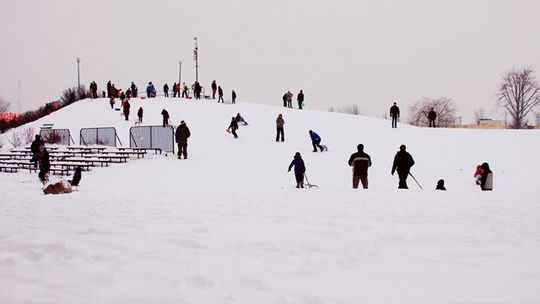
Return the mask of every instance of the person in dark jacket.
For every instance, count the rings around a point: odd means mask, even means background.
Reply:
[[[390,115],[392,122],[392,128],[397,128],[397,123],[400,116],[400,112],[399,107],[398,107],[396,102],[395,101],[392,107],[391,105],[390,111]]]
[[[223,91],[221,87],[219,85],[218,88],[218,104],[221,100],[222,103],[224,103],[223,95]]]
[[[493,173],[490,168],[488,163],[484,163],[480,166],[482,167],[483,171],[480,182],[481,190],[484,191],[492,191],[493,189]]]
[[[82,170],[80,166],[77,166],[74,173],[72,180],[68,180],[71,186],[78,186],[80,182],[82,175]]]
[[[189,98],[189,94],[188,93],[189,89],[187,85],[186,85],[184,81],[182,88],[182,98]]]
[[[439,179],[436,186],[436,190],[439,190],[446,191],[446,189],[444,183],[444,179],[440,179],[440,181]]]
[[[236,98],[237,96],[235,91],[233,89],[232,92],[232,97],[231,95],[232,99],[232,103],[235,104],[236,102]]]
[[[141,124],[142,124],[143,120],[143,110],[142,105],[138,110],[137,114],[138,118],[138,123]]]
[[[410,169],[415,163],[411,155],[406,151],[406,145],[400,145],[400,151],[397,152],[394,159],[392,168],[391,173],[393,176],[397,168],[399,180],[399,184],[398,189],[408,189],[407,183],[406,181],[408,176],[410,172]]]
[[[297,183],[296,188],[304,188],[304,175],[306,170],[304,162],[299,152],[296,152],[294,157],[288,168],[288,172],[290,172],[292,167],[294,167],[295,178]]]
[[[280,139],[282,143],[284,140],[284,124],[285,122],[283,118],[282,119],[282,114],[279,114],[276,120],[276,142],[279,142]]]
[[[302,109],[303,108],[304,96],[303,90],[300,90],[299,94],[297,95],[298,109]]]
[[[165,84],[163,88],[164,92],[164,97],[169,97],[169,89],[168,84]]]
[[[43,144],[39,148],[40,153],[39,154],[39,166],[40,172],[39,170],[38,176],[44,185],[48,180],[48,179],[50,168],[50,161],[49,154],[47,150]]]
[[[34,167],[37,167],[37,163],[39,159],[40,152],[39,148],[44,145],[44,143],[41,138],[40,135],[35,135],[35,139],[31,144],[30,149],[32,153],[32,157],[30,161],[34,163]]]
[[[212,93],[212,99],[215,99],[215,95],[217,90],[217,85],[215,80],[214,79],[211,85]]]
[[[368,169],[372,164],[370,156],[364,152],[364,145],[360,143],[357,147],[357,152],[352,154],[349,159],[348,164],[353,167],[353,173],[352,184],[354,189],[358,188],[359,181],[361,181],[364,189],[368,189]]]
[[[163,118],[163,127],[166,127],[169,123],[169,114],[167,110],[163,109],[161,113],[161,114]]]
[[[130,110],[130,106],[129,99],[125,99],[124,101],[125,101],[123,105],[123,111],[125,118],[126,121],[130,120],[129,119]]]
[[[238,128],[238,124],[235,117],[232,117],[231,122],[227,130],[228,131],[234,135],[234,138],[238,138],[236,131]]]
[[[137,96],[137,86],[133,83],[135,82],[131,82],[131,87],[132,95],[135,99]]]
[[[186,158],[187,160],[187,140],[190,136],[190,131],[185,122],[185,121],[182,120],[179,126],[177,127],[175,137],[178,147],[178,159],[181,159],[182,154],[185,160]]]
[[[309,130],[309,134],[312,142],[313,148],[314,149],[313,152],[317,152],[317,148],[319,148],[322,153],[324,149],[320,144],[321,140],[321,139],[319,135],[318,134],[311,130]]]
[[[437,117],[437,115],[433,108],[432,107],[428,114],[429,126],[435,128],[435,121]]]
[[[282,99],[284,108],[285,107],[287,107],[287,98],[288,96],[287,91],[283,96]]]

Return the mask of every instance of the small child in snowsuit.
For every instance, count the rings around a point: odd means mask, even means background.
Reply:
[[[294,170],[296,182],[297,183],[296,188],[304,188],[304,175],[306,170],[304,162],[299,152],[296,152],[293,160],[290,164],[288,168],[288,173],[294,165]]]
[[[476,171],[475,171],[474,175],[475,181],[477,185],[480,185],[481,178],[484,171],[481,166],[482,165],[477,165]]]

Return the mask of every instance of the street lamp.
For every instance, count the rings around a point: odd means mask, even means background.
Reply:
[[[182,62],[183,61],[179,60],[179,81],[178,83],[180,86],[181,82],[181,76]]]
[[[80,59],[81,61],[80,57],[77,57],[76,59],[77,63],[77,67],[78,81],[78,90],[80,93]]]

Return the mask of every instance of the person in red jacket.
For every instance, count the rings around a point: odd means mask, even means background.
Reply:
[[[476,171],[475,171],[474,175],[475,181],[477,185],[480,185],[481,178],[484,171],[481,166],[482,165],[477,165]]]

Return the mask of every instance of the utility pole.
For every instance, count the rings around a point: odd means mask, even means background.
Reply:
[[[180,86],[181,82],[181,74],[182,66],[182,62],[180,59],[179,64],[179,81],[178,83]]]
[[[78,92],[80,92],[80,59],[81,61],[80,57],[77,57],[76,59],[77,63],[77,67],[78,81]]]
[[[194,37],[194,43],[195,47],[193,52],[194,56],[195,63],[196,75],[196,82],[198,82],[198,67],[199,69],[198,60],[198,38],[196,37]]]

